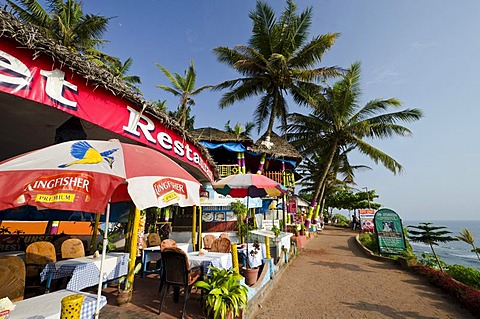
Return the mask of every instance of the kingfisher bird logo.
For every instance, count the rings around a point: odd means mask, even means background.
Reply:
[[[65,168],[73,165],[80,164],[98,164],[105,160],[108,163],[111,169],[115,159],[112,154],[118,150],[118,148],[113,149],[102,152],[101,153],[98,151],[86,141],[79,141],[72,144],[70,152],[73,157],[77,159],[77,160],[64,164],[57,166],[60,168]]]

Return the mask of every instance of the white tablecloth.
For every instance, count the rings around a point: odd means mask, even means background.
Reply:
[[[249,243],[248,246],[248,253],[247,252],[247,246],[244,248],[240,248],[238,249],[238,253],[242,253],[244,256],[248,255],[248,260],[250,268],[251,267],[257,267],[262,265],[262,260],[267,257],[266,256],[266,248],[265,243],[260,243],[260,248],[257,253],[253,257],[250,253],[254,248],[253,243]]]
[[[90,319],[94,317],[97,296],[92,294],[82,292],[67,290],[62,290],[27,299],[14,303],[16,307],[11,313],[9,319],[59,319],[61,314],[61,300],[65,297],[74,294],[84,294],[84,299],[82,305],[80,317],[82,319]],[[100,307],[104,307],[107,303],[107,300],[105,296],[101,296],[101,300]]]
[[[195,267],[202,266],[204,275],[210,272],[209,266],[213,266],[217,268],[224,269],[228,269],[232,268],[232,258],[231,253],[226,253],[208,252],[203,256],[199,256],[199,252],[192,252],[188,254],[188,258],[190,267]]]
[[[65,260],[54,263],[47,264],[41,274],[41,280],[64,278],[65,277],[72,277],[69,281],[66,288],[75,291],[84,289],[98,284],[101,256],[94,259],[90,257],[84,257]],[[117,253],[113,252],[106,255],[103,274],[103,280],[107,281],[118,278],[127,274],[128,270],[129,253]]]

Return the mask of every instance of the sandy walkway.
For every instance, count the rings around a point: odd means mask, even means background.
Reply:
[[[445,318],[474,318],[471,314],[453,301],[450,296],[431,286],[421,278],[388,264],[367,258],[357,247],[354,238],[355,232],[339,228],[327,228],[317,237],[313,238],[276,281],[273,287],[255,311],[248,318],[262,319],[273,318],[399,318],[418,318],[422,319]]]

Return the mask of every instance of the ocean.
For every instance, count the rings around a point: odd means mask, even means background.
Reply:
[[[437,246],[434,246],[434,250],[441,260],[448,264],[457,264],[473,268],[480,270],[480,262],[474,252],[471,252],[472,246],[462,241],[453,241],[455,242],[441,243]],[[403,226],[406,227],[409,225],[417,226],[422,222],[430,222],[435,226],[442,226],[446,227],[448,231],[452,232],[450,236],[454,237],[459,235],[459,231],[464,228],[468,228],[473,233],[475,240],[474,244],[477,248],[480,247],[480,220],[476,221],[460,221],[446,220],[444,221],[402,221]],[[421,258],[421,254],[424,252],[431,254],[430,246],[420,243],[415,243],[410,241],[413,250],[417,255],[419,260]]]

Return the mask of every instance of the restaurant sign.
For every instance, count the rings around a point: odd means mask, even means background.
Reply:
[[[84,78],[68,69],[52,63],[51,59],[44,56],[33,59],[34,51],[27,49],[19,49],[15,42],[3,38],[0,42],[0,91],[46,105],[50,106],[130,139],[151,147],[198,168],[211,182],[214,178],[213,173],[208,163],[202,156],[198,148],[176,132],[163,125],[157,118],[146,115],[141,110],[142,108],[123,99],[102,88],[89,85]]]
[[[406,246],[403,229],[402,223],[400,218],[398,214],[392,210],[387,208],[383,208],[378,210],[375,214],[374,218],[375,230],[377,234],[378,238],[379,249],[380,253],[391,254],[400,254],[406,250]]]

